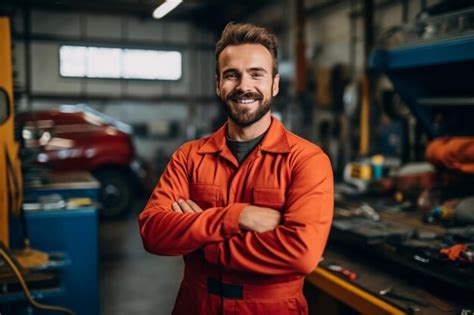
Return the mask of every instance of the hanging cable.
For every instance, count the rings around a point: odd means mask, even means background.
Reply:
[[[2,256],[5,261],[9,266],[14,273],[20,283],[26,298],[30,304],[37,308],[50,311],[61,312],[66,314],[75,315],[74,312],[64,307],[48,305],[39,303],[33,300],[33,298],[21,273],[9,255],[4,249],[2,244],[0,242],[0,256]]]

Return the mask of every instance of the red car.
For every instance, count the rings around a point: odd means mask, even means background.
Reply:
[[[91,172],[101,183],[100,199],[102,206],[100,213],[103,217],[113,217],[125,214],[131,207],[136,193],[146,174],[142,163],[136,156],[131,137],[132,127],[126,124],[84,105],[65,105],[56,110],[46,110],[22,113],[17,116],[17,123],[22,133],[21,137],[26,148],[39,148],[36,157],[36,162],[56,171],[65,171],[86,170]]]

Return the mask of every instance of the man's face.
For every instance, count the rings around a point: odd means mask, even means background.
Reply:
[[[273,61],[271,53],[263,46],[259,44],[241,44],[226,47],[219,56],[219,66],[220,72],[217,78],[217,87],[216,91],[225,107],[230,119],[240,126],[245,127],[249,126],[258,121],[269,112],[271,105],[272,98],[278,94],[279,75],[272,76]]]

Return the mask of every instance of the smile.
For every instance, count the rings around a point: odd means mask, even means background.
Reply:
[[[238,103],[241,104],[248,104],[252,103],[256,101],[255,99],[240,99],[235,101]]]

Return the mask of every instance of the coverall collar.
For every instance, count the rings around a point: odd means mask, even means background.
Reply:
[[[260,144],[260,150],[275,153],[286,153],[290,152],[290,148],[287,136],[287,131],[281,122],[272,115],[272,121],[270,126]],[[228,122],[226,122],[223,126],[210,136],[202,147],[197,152],[201,154],[221,152],[227,150],[226,139],[226,133]]]

